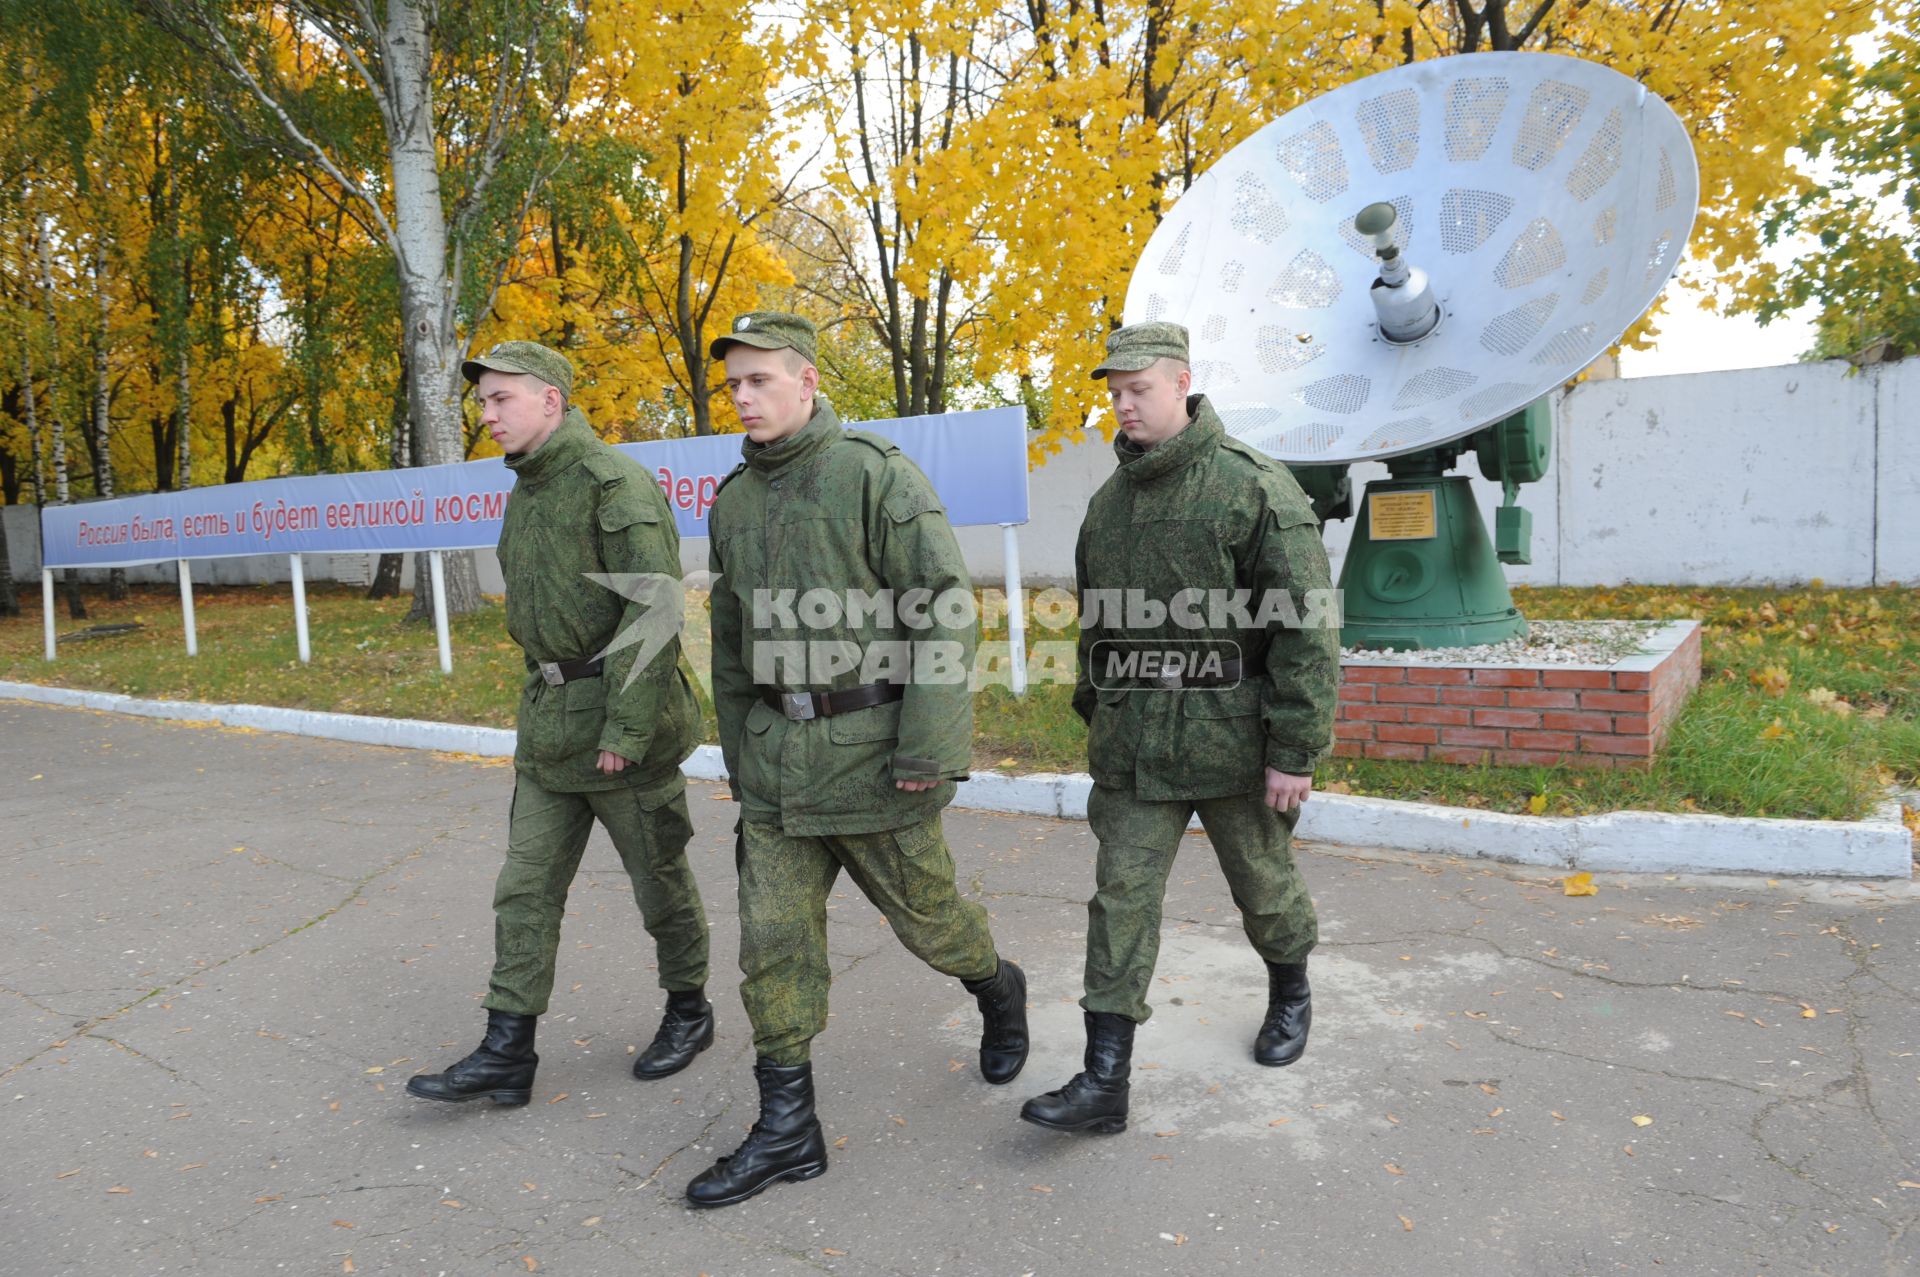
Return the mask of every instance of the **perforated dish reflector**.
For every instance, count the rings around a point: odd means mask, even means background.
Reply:
[[[1415,63],[1344,86],[1262,128],[1199,178],[1156,230],[1134,272],[1124,309],[1127,323],[1171,319],[1189,328],[1196,388],[1208,394],[1231,433],[1283,461],[1311,463],[1387,457],[1445,443],[1518,410],[1585,368],[1642,315],[1670,278],[1690,229],[1699,197],[1696,163],[1682,124],[1662,100],[1628,78],[1594,63],[1545,54],[1486,53]],[[1379,338],[1369,290],[1377,272],[1370,246],[1353,228],[1353,218],[1366,204],[1385,200],[1400,213],[1394,235],[1411,264],[1430,274],[1445,317],[1436,331],[1415,345],[1395,346]]]

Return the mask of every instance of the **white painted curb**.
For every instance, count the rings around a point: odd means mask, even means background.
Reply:
[[[1317,794],[1305,808],[1297,835],[1314,842],[1495,860],[1567,870],[1752,872],[1779,875],[1908,879],[1912,873],[1912,840],[1893,801],[1862,822],[1783,820],[1626,811],[1567,818],[1534,817],[1348,795]],[[379,745],[505,757],[514,753],[514,731],[451,724],[254,706],[135,699],[122,695],[0,681],[0,697],[167,719],[214,722],[230,726]],[[1092,784],[1088,775],[1040,773],[1018,777],[985,772],[958,786],[955,807],[1083,821]],[[702,744],[681,768],[692,780],[724,780],[726,775],[719,747]]]

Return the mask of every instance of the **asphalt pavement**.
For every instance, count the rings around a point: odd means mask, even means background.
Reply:
[[[967,993],[911,958],[844,878],[833,902],[834,1017],[814,1056],[830,1171],[718,1212],[686,1209],[684,1183],[739,1140],[755,1113],[749,1032],[737,993],[730,803],[722,786],[693,784],[694,862],[712,921],[719,1042],[683,1075],[650,1084],[628,1074],[660,1013],[650,947],[611,847],[597,833],[572,896],[533,1104],[517,1109],[429,1104],[403,1093],[409,1073],[446,1066],[477,1042],[492,945],[491,886],[502,848],[513,771],[500,763],[0,701],[0,1117],[0,1270],[20,1274],[1038,1274],[1912,1274],[1920,1264],[1920,892],[1914,885],[1599,874],[1597,895],[1578,899],[1538,870],[1347,849],[1301,849],[1321,918],[1312,1045],[1297,1067],[1268,1071],[1249,1058],[1266,986],[1203,835],[1191,836],[1170,889],[1152,1020],[1138,1033],[1131,1128],[1121,1136],[1062,1136],[1017,1121],[1020,1102],[1078,1069],[1080,962],[1095,848],[1084,824],[971,812],[946,818],[963,888],[989,908],[1003,952],[1028,969],[1035,1050],[1011,1086],[986,1086],[972,1062],[979,1020]]]

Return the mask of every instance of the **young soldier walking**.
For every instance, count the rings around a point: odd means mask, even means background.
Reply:
[[[495,888],[496,960],[485,1004],[489,1021],[480,1047],[443,1073],[410,1078],[408,1092],[426,1099],[527,1104],[538,1060],[534,1048],[535,1020],[548,1009],[564,904],[595,819],[606,828],[630,879],[646,930],[654,939],[667,1008],[657,1034],[634,1064],[633,1075],[647,1080],[677,1073],[713,1041],[714,1016],[705,995],[709,928],[685,852],[691,833],[680,764],[696,746],[700,716],[691,687],[679,668],[678,535],[659,487],[646,470],[596,437],[580,410],[568,406],[574,371],[564,355],[531,342],[507,342],[462,367],[478,390],[482,419],[516,476],[499,539],[509,632],[525,653],[527,677],[517,716],[516,779],[506,857]],[[641,584],[616,590],[588,574]],[[661,633],[660,643],[634,643],[628,635]],[[645,589],[651,579],[671,583],[669,591]]]
[[[753,1027],[761,1115],[742,1144],[689,1184],[686,1195],[696,1207],[738,1203],[781,1179],[809,1179],[826,1171],[826,1150],[814,1107],[809,1043],[826,1025],[830,976],[825,913],[830,889],[844,868],[908,949],[939,972],[959,978],[983,1011],[980,1072],[992,1084],[1011,1081],[1028,1055],[1024,978],[1018,967],[998,957],[983,907],[959,897],[939,815],[969,768],[973,716],[968,681],[975,641],[973,617],[941,608],[941,598],[971,603],[969,581],[950,525],[928,480],[889,441],[843,427],[818,387],[814,326],[800,316],[764,311],[743,316],[711,345],[746,433],[743,464],[721,486],[711,510],[713,689],[723,753],[742,821],[738,846],[742,997]],[[915,590],[932,605],[919,612],[906,605]]]
[[[1062,1088],[1026,1102],[1023,1119],[1061,1130],[1115,1132],[1125,1130],[1134,1028],[1151,1014],[1145,998],[1156,963],[1166,880],[1189,821],[1196,810],[1215,849],[1248,937],[1269,971],[1269,1006],[1252,1048],[1258,1063],[1283,1067],[1301,1058],[1312,1014],[1305,962],[1317,939],[1315,912],[1290,852],[1290,838],[1317,759],[1330,745],[1338,672],[1337,608],[1328,613],[1330,574],[1311,506],[1285,466],[1228,437],[1205,396],[1191,395],[1186,329],[1155,321],[1112,333],[1106,359],[1092,374],[1107,381],[1117,422],[1119,470],[1093,495],[1078,538],[1076,570],[1082,620],[1075,708],[1089,725],[1089,821],[1099,846],[1089,923],[1083,1004],[1087,1036],[1084,1069]]]

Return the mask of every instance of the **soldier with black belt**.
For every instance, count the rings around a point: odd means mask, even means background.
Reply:
[[[1313,509],[1286,467],[1228,436],[1206,397],[1191,394],[1185,328],[1154,321],[1117,330],[1094,377],[1107,379],[1117,424],[1118,470],[1091,498],[1075,552],[1081,609],[1080,668],[1073,706],[1088,723],[1089,822],[1099,844],[1095,893],[1089,903],[1084,1007],[1087,1035],[1084,1069],[1061,1089],[1029,1100],[1021,1117],[1055,1129],[1111,1133],[1126,1129],[1133,1030],[1151,1014],[1145,998],[1157,960],[1165,884],[1189,820],[1197,811],[1228,881],[1244,930],[1268,969],[1269,1003],[1252,1054],[1264,1066],[1291,1065],[1305,1049],[1312,1010],[1305,962],[1318,937],[1314,907],[1291,854],[1290,835],[1310,791],[1314,765],[1330,746],[1338,673],[1338,611]]]
[[[606,828],[630,878],[646,929],[655,943],[667,1011],[652,1042],[635,1060],[633,1076],[650,1080],[679,1072],[714,1041],[714,1011],[704,995],[708,966],[708,921],[684,851],[692,833],[680,765],[698,742],[701,714],[680,664],[679,537],[659,485],[642,466],[598,439],[579,410],[567,406],[574,373],[565,355],[530,342],[506,342],[462,366],[465,377],[477,385],[482,419],[517,478],[506,507],[498,551],[505,580],[508,630],[525,652],[527,675],[517,717],[516,775],[507,852],[496,886],[496,960],[486,1001],[488,1025],[481,1046],[442,1074],[414,1076],[407,1090],[422,1099],[527,1104],[536,1069],[535,1022],[548,1008],[564,904],[595,819]]]
[[[742,994],[753,1029],[761,1114],[743,1144],[688,1184],[688,1198],[696,1207],[738,1203],[780,1180],[823,1174],[828,1160],[814,1106],[809,1043],[826,1025],[830,977],[825,911],[830,889],[843,870],[881,911],[901,943],[936,970],[960,979],[983,1011],[980,1070],[987,1082],[1006,1083],[1020,1071],[1028,1052],[1024,975],[997,953],[982,906],[959,897],[939,815],[969,770],[972,724],[969,677],[976,635],[969,578],[944,510],[925,476],[886,439],[844,428],[818,387],[814,326],[799,316],[766,311],[742,316],[712,345],[746,434],[743,463],[720,487],[711,510],[713,688],[723,753],[742,821],[738,845]]]

